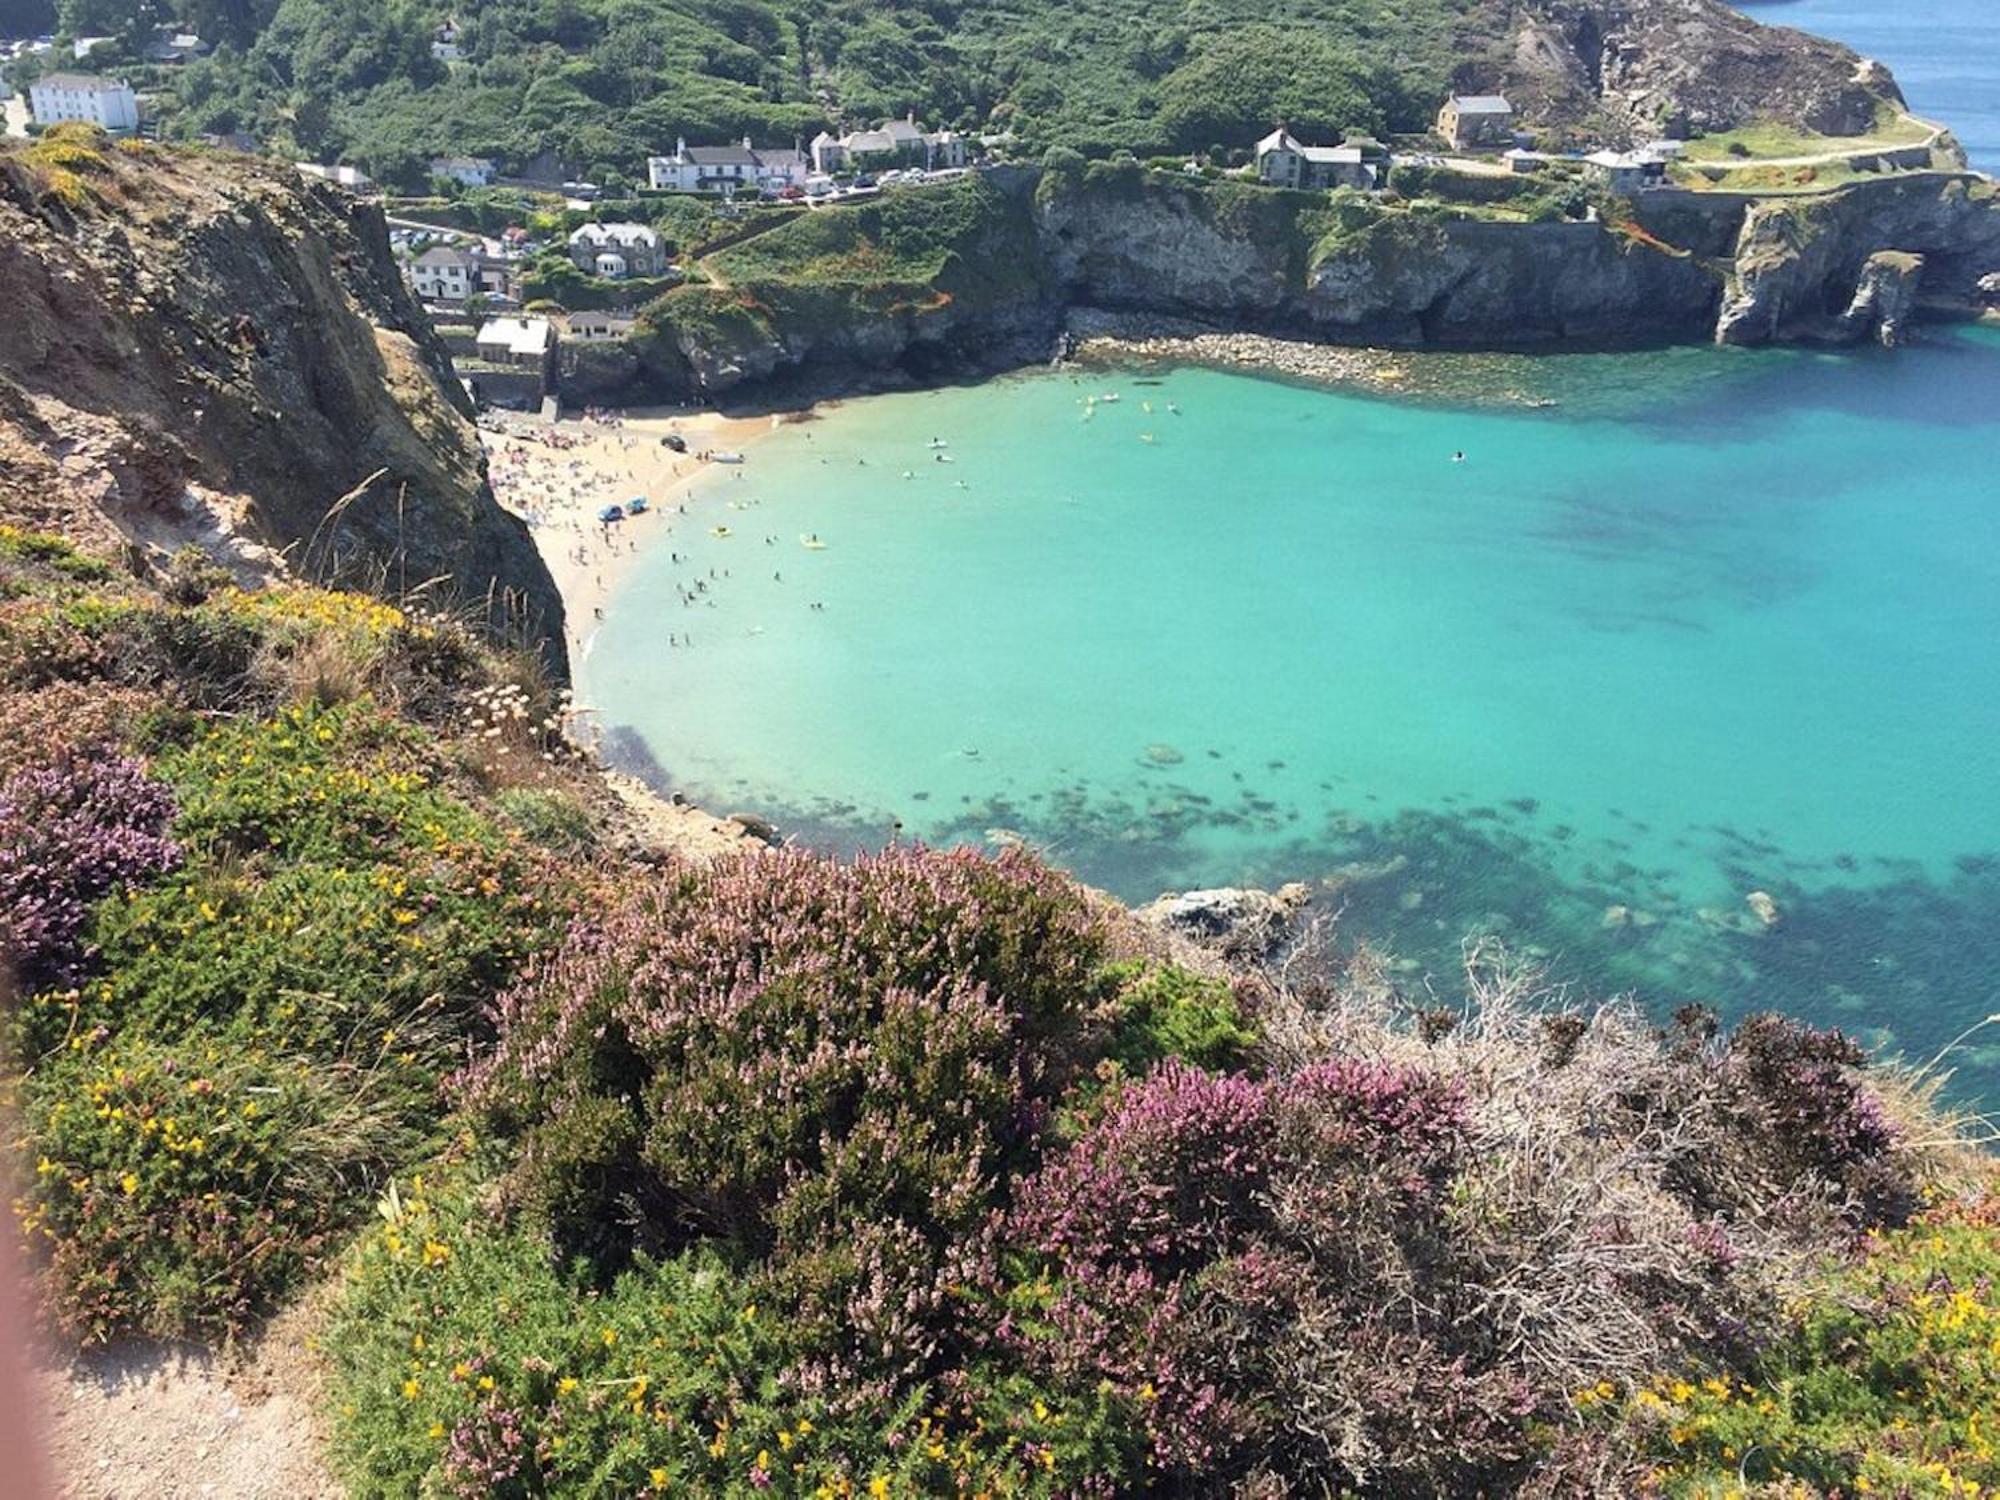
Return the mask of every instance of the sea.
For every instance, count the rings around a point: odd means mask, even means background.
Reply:
[[[685,518],[649,547],[580,661],[579,682],[617,757],[706,807],[758,813],[813,846],[845,852],[898,840],[1035,847],[1085,880],[1136,902],[1168,890],[1303,880],[1322,887],[1338,940],[1384,948],[1411,994],[1453,998],[1468,943],[1496,940],[1581,996],[1631,993],[1660,1013],[1695,1000],[1735,1015],[1772,1007],[1840,1026],[1885,1052],[1926,1060],[2000,1003],[2000,331],[1959,326],[1895,353],[1687,348],[1616,354],[1433,357],[1405,394],[1352,395],[1198,368],[1064,370],[846,402],[760,442],[739,469],[710,469]],[[1915,109],[1950,121],[1983,164],[2000,168],[2000,13],[1966,0],[1905,12],[1858,0],[1758,5],[1759,18],[1836,35],[1897,69]],[[2000,1101],[2000,1025],[1975,1031],[1949,1054],[1961,1098]]]

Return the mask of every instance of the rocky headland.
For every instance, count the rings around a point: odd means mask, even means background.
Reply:
[[[380,208],[251,158],[94,140],[53,135],[0,156],[0,485],[0,518],[120,543],[156,560],[193,541],[248,579],[281,575],[401,594],[421,589],[436,608],[475,613],[516,638],[549,644],[551,665],[561,666],[562,603],[522,524],[494,503],[468,400],[445,350],[396,273]]]

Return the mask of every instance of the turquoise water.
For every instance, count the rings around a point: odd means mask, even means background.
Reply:
[[[1123,897],[1211,884],[1333,878],[1344,886],[1344,931],[1385,941],[1420,971],[1448,977],[1467,932],[1494,932],[1545,955],[1558,976],[1674,1002],[1797,1009],[1918,1053],[2000,1002],[2000,336],[1966,329],[1892,356],[1698,350],[1461,364],[1559,398],[1555,410],[1487,409],[1326,393],[1203,370],[1025,375],[974,387],[856,401],[759,445],[739,478],[712,477],[669,543],[654,545],[582,664],[581,685],[629,754],[641,740],[655,778],[709,806],[756,810],[825,847],[1024,838]],[[1775,898],[1783,919],[1767,932],[1744,902],[1757,889]],[[1972,1055],[1983,1084],[2000,1050]]]

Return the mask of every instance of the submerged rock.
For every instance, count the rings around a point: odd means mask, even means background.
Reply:
[[[1763,928],[1769,930],[1779,925],[1782,919],[1782,915],[1773,897],[1760,889],[1747,894],[1746,904]]]

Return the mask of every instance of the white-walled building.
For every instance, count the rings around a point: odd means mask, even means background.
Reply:
[[[129,85],[114,79],[67,73],[54,73],[37,80],[30,85],[30,107],[34,121],[45,126],[68,121],[82,121],[113,131],[135,131],[139,124],[138,99]]]
[[[689,146],[683,137],[677,141],[674,154],[648,158],[648,181],[653,190],[729,196],[750,192],[776,197],[792,187],[803,189],[808,172],[807,154],[794,148],[756,148],[747,136],[738,143],[721,146]]]
[[[483,188],[491,185],[497,166],[492,159],[463,157],[442,157],[433,159],[427,164],[431,177],[448,179],[468,188]]]
[[[409,281],[416,294],[425,301],[463,301],[482,289],[482,257],[473,252],[451,246],[431,246],[409,263]]]
[[[967,165],[966,138],[951,130],[925,131],[911,116],[883,121],[873,128],[854,131],[838,138],[822,131],[811,143],[812,170],[824,174],[875,166],[921,166],[929,170],[957,169]]]

